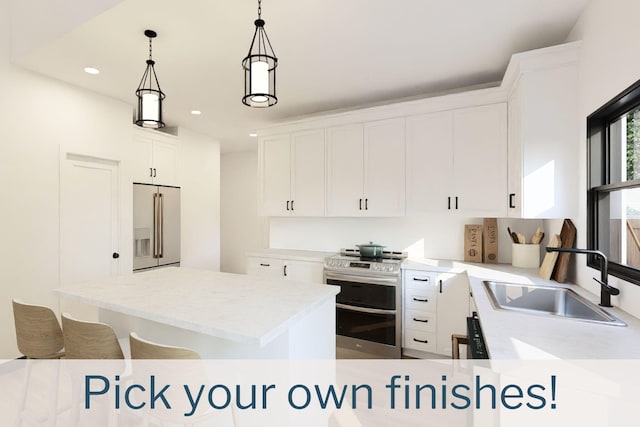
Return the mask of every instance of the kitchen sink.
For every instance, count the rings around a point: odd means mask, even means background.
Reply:
[[[532,285],[505,282],[483,281],[483,285],[494,308],[544,316],[560,317],[578,320],[618,326],[626,326],[626,323],[601,308],[568,288]]]

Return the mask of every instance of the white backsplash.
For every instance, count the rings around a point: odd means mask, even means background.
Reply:
[[[269,240],[271,248],[328,251],[333,251],[371,241],[385,246],[391,250],[407,251],[411,257],[462,260],[464,247],[464,224],[482,224],[482,218],[463,218],[452,215],[442,215],[416,218],[271,218],[269,226]],[[543,226],[543,220],[498,219],[499,241],[499,263],[511,263],[511,241],[508,237],[507,227],[524,234],[529,239],[536,229]],[[546,232],[543,245],[547,243],[550,232]]]

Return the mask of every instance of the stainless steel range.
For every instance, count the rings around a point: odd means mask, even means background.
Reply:
[[[337,344],[339,348],[365,353],[362,357],[371,356],[382,358],[401,358],[401,301],[402,295],[400,266],[408,254],[404,252],[383,251],[382,257],[373,259],[361,258],[359,249],[342,249],[340,255],[325,259],[324,276],[325,283],[340,286],[342,291],[336,296],[336,322]]]

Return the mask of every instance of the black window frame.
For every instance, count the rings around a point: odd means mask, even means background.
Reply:
[[[632,85],[623,91],[593,113],[587,117],[587,247],[591,249],[598,249],[607,254],[609,248],[599,248],[598,235],[598,203],[599,195],[622,189],[640,188],[640,180],[627,181],[611,184],[611,160],[610,125],[621,118],[625,114],[640,107],[640,79]],[[609,261],[609,274],[640,286],[640,270],[621,263]],[[595,186],[591,181],[593,175],[592,148],[597,143],[601,159],[599,166],[603,182]],[[587,266],[600,270],[600,261],[593,255],[587,255]],[[594,135],[600,135],[599,140],[594,139]]]

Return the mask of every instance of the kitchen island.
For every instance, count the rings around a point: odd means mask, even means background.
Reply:
[[[136,332],[140,337],[165,344],[193,348],[204,358],[295,359],[335,359],[335,297],[340,287],[177,267],[170,267],[123,276],[118,276],[54,290],[59,296],[98,307],[99,320],[112,326],[120,338],[126,338],[130,332]]]

